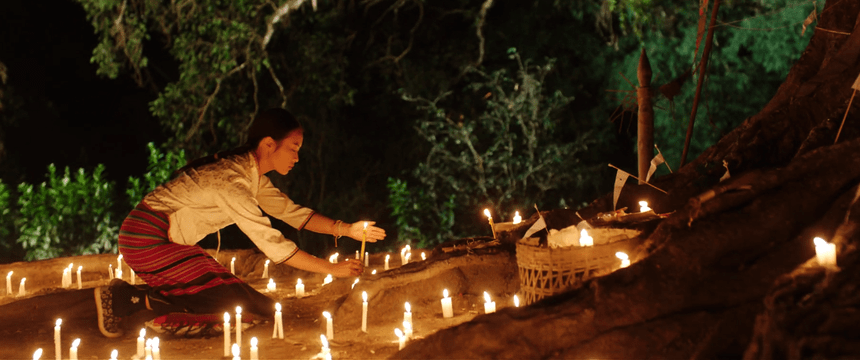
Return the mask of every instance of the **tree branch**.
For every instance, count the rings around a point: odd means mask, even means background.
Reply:
[[[216,80],[216,87],[212,93],[208,96],[200,112],[197,120],[187,134],[183,142],[187,143],[194,135],[203,123],[205,116],[209,106],[212,102],[220,90],[220,88],[222,81],[245,67],[247,63],[247,61],[232,69],[224,76]]]
[[[274,32],[274,25],[280,21],[281,17],[289,13],[290,9],[296,9],[300,7],[305,0],[289,0],[279,7],[275,8],[275,11],[267,25],[267,31],[261,41],[261,48],[265,49],[272,36]]]
[[[484,56],[484,49],[485,39],[482,33],[482,29],[485,22],[487,10],[493,5],[493,0],[485,0],[481,8],[477,25],[476,34],[479,40],[479,55],[474,67],[480,66],[483,60]]]

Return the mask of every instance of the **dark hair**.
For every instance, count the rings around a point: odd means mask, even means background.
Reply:
[[[193,160],[181,168],[174,172],[174,176],[191,169],[212,163],[222,158],[254,151],[262,140],[267,137],[271,137],[276,141],[280,141],[287,137],[290,132],[302,128],[297,119],[287,110],[280,108],[272,108],[261,112],[257,115],[249,128],[248,132],[247,141],[242,145],[233,149],[217,153]]]

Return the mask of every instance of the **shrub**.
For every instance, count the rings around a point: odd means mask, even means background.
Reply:
[[[149,159],[148,172],[143,175],[143,179],[133,177],[129,177],[126,193],[130,204],[132,208],[136,206],[142,200],[145,195],[153,190],[159,185],[164,183],[171,179],[174,171],[187,163],[184,150],[180,150],[176,153],[172,152],[163,153],[157,149],[153,142],[147,144],[150,151]]]

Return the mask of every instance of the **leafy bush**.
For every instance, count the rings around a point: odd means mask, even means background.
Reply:
[[[392,211],[391,215],[394,220],[400,242],[404,244],[413,244],[420,248],[426,248],[438,243],[441,243],[453,237],[452,230],[454,223],[455,194],[450,194],[445,200],[440,203],[435,202],[433,197],[422,189],[408,190],[406,181],[394,178],[388,178],[387,186],[389,190],[389,206]]]
[[[62,177],[57,174],[55,165],[51,164],[48,168],[47,181],[38,186],[23,183],[18,186],[19,195],[18,202],[20,216],[17,220],[17,226],[20,234],[17,240],[26,251],[25,260],[47,259],[61,256],[116,252],[117,246],[116,241],[119,225],[113,209],[114,184],[103,177],[104,166],[100,164],[94,169],[92,174],[87,174],[84,169],[79,169],[73,179],[67,166]]]
[[[135,207],[141,201],[145,195],[153,190],[159,185],[164,183],[171,179],[173,172],[183,166],[187,163],[184,151],[162,153],[156,147],[153,142],[146,144],[150,150],[148,172],[143,175],[143,179],[133,177],[129,177],[126,193],[131,207]]]

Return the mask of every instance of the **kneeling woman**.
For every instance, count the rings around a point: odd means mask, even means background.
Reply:
[[[274,313],[274,301],[243,282],[196,244],[207,235],[234,223],[247,235],[266,256],[277,264],[284,263],[299,269],[341,277],[358,276],[363,272],[363,264],[354,260],[334,264],[304,252],[271,225],[264,213],[281,220],[299,230],[305,229],[319,233],[361,239],[364,229],[363,222],[348,224],[336,221],[296,204],[274,186],[265,174],[273,170],[283,175],[287,174],[299,160],[298,152],[303,142],[303,130],[295,117],[286,110],[275,108],[260,113],[250,127],[246,145],[233,150],[193,161],[178,171],[176,177],[148,194],[123,222],[119,237],[119,249],[129,267],[146,282],[147,286],[134,286],[115,278],[108,287],[95,288],[95,299],[98,310],[100,331],[107,337],[121,337],[121,319],[143,309],[153,310],[156,315],[175,314],[203,314],[214,317],[241,305],[248,313],[269,317]],[[369,225],[366,240],[373,243],[386,237],[383,229]],[[192,315],[174,321],[181,323],[195,322]]]

